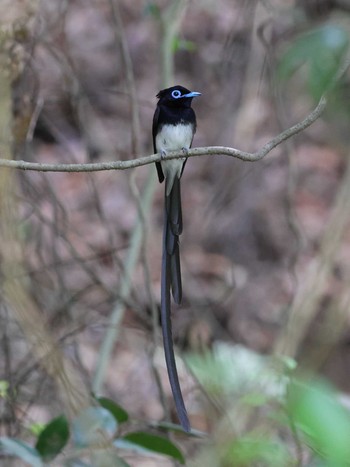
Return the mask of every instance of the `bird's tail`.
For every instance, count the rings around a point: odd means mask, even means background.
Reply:
[[[179,237],[182,231],[182,215],[181,204],[180,181],[179,177],[174,179],[173,186],[167,196],[167,187],[165,187],[165,198],[163,244],[162,270],[161,281],[161,318],[164,347],[167,369],[170,383],[177,411],[181,425],[186,431],[190,431],[190,426],[180,387],[176,365],[173,347],[171,320],[171,301],[170,292],[171,290],[175,302],[179,304],[182,298],[182,291],[179,248]]]
[[[182,216],[181,199],[180,180],[179,178],[175,178],[169,195],[165,195],[165,211],[164,228],[166,229],[164,233],[166,242],[164,246],[166,247],[166,251],[170,258],[170,281],[172,293],[175,303],[180,304],[182,299],[182,288],[180,264],[179,245],[179,237],[182,232]],[[165,192],[167,194],[167,186]]]

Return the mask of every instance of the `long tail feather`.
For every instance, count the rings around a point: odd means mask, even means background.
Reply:
[[[171,301],[170,290],[176,303],[181,303],[182,293],[180,264],[179,247],[179,236],[182,230],[182,220],[180,190],[180,180],[176,179],[168,196],[165,194],[164,224],[163,239],[163,249],[161,283],[161,317],[163,340],[167,370],[176,408],[180,422],[184,430],[190,432],[190,425],[183,399],[178,377],[174,352],[173,343],[171,321]]]

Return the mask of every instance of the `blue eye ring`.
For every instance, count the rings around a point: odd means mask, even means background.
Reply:
[[[171,96],[176,99],[181,97],[181,92],[179,90],[176,90],[172,91],[172,92]]]

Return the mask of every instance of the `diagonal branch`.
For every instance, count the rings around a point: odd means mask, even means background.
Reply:
[[[263,158],[281,143],[304,130],[314,123],[322,114],[326,106],[326,98],[322,97],[314,110],[302,121],[285,130],[268,142],[258,151],[251,153],[228,147],[219,146],[192,148],[188,152],[185,157],[190,157],[210,155],[224,155],[234,157],[246,161],[252,162],[257,161]],[[161,156],[159,153],[134,159],[125,161],[114,161],[97,163],[77,164],[53,164],[29,162],[20,160],[12,160],[0,159],[0,167],[4,167],[25,170],[52,172],[91,172],[109,170],[123,170],[130,169],[161,161]],[[166,159],[176,159],[184,156],[183,151],[174,151],[166,155]]]

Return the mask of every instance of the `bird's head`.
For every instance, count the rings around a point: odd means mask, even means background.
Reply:
[[[162,104],[170,106],[179,107],[190,107],[193,98],[202,95],[198,92],[191,91],[184,87],[179,85],[178,85],[160,91],[156,96],[159,100],[159,104]]]

